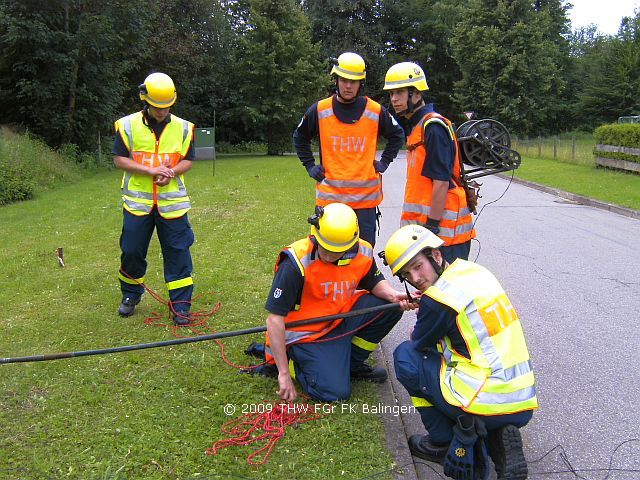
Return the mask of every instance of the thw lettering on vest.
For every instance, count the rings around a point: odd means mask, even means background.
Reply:
[[[170,167],[173,162],[173,155],[169,153],[161,153],[157,154],[152,152],[133,152],[133,159],[138,163],[150,167],[156,167],[162,165]]]
[[[356,152],[358,151],[363,152],[365,148],[366,142],[366,137],[354,137],[352,136],[344,137],[336,135],[332,135],[331,137],[333,144],[333,151],[345,152]]]
[[[324,293],[325,298],[330,298],[334,301],[336,301],[338,297],[343,298],[350,298],[353,294],[357,286],[355,281],[344,281],[334,282],[328,281],[330,282],[321,282],[321,286],[323,287]]]
[[[498,297],[495,303],[478,310],[484,322],[490,337],[502,331],[510,324],[518,320],[516,312],[508,298],[503,294]]]

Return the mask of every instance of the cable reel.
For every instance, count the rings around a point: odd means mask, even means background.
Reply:
[[[519,153],[511,148],[511,138],[508,131],[504,125],[494,119],[484,119],[480,120],[469,120],[458,127],[456,134],[460,149],[462,162],[469,167],[464,169],[464,175],[465,179],[471,179],[517,169],[521,163],[521,157]]]

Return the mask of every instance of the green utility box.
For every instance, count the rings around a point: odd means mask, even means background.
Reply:
[[[209,127],[207,128],[196,128],[194,132],[194,137],[195,159],[198,160],[215,160],[216,155],[215,148],[215,131],[213,127]]]

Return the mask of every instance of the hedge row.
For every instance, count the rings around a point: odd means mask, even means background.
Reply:
[[[594,136],[597,144],[620,146],[635,148],[640,148],[640,124],[611,124],[598,127],[594,132]],[[594,152],[599,157],[623,160],[640,163],[640,156],[618,152],[607,152],[596,150]]]

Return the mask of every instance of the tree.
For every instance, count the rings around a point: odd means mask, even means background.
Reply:
[[[615,121],[619,116],[640,114],[640,10],[637,10],[635,16],[623,18],[617,35],[597,44],[589,53],[588,57],[589,62],[585,69],[585,86],[583,91],[579,96],[579,106],[583,115],[590,120],[590,126],[594,127],[599,124]]]
[[[318,60],[319,48],[311,42],[309,21],[294,0],[247,0],[247,32],[239,40],[239,54],[243,60],[241,67],[237,69],[235,79],[240,96],[238,106],[233,110],[234,116],[241,118],[245,123],[245,132],[256,132],[267,142],[268,154],[281,154],[291,149],[291,135],[302,113],[320,93],[322,82],[322,69]]]
[[[319,44],[321,57],[325,62],[322,68],[325,73],[326,85],[330,85],[328,73],[332,64],[331,59],[336,58],[343,52],[350,51],[357,53],[363,57],[367,66],[367,77],[365,87],[366,94],[376,98],[382,91],[383,78],[388,67],[387,60],[383,58],[385,31],[382,19],[383,0],[305,0],[300,2],[310,21],[312,42]]]
[[[385,27],[384,46],[385,50],[386,68],[396,63],[404,61],[412,61],[421,65],[425,72],[430,90],[427,95],[428,99],[436,104],[438,111],[453,120],[462,113],[453,102],[452,96],[454,83],[462,77],[456,60],[452,56],[450,41],[456,24],[460,21],[464,12],[464,0],[388,0],[383,3],[383,20]]]
[[[144,2],[133,0],[117,6],[95,0],[78,1],[68,0],[53,0],[45,3],[35,0],[17,2],[2,0],[0,4],[0,50],[4,53],[0,59],[0,107],[6,114],[5,121],[21,123],[46,140],[49,145],[56,146],[72,142],[86,149],[95,148],[97,132],[111,125],[123,94],[127,87],[122,77],[139,54],[126,48],[128,42],[138,43],[143,35],[139,22],[144,22]],[[128,37],[116,32],[126,32]]]
[[[557,46],[549,35],[549,29],[544,17],[535,12],[529,0],[470,0],[469,6],[452,39],[454,57],[460,66],[462,78],[455,86],[455,99],[464,109],[474,110],[482,116],[493,117],[507,124],[509,129],[520,133],[531,134],[543,131],[550,109],[557,100],[562,83],[557,62]]]

